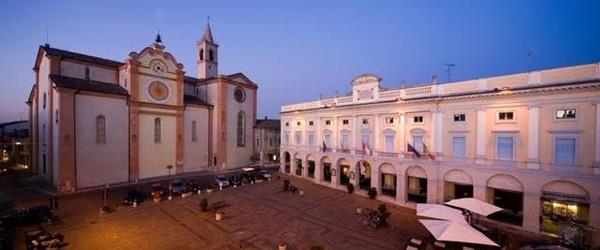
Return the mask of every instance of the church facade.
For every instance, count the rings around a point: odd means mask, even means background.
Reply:
[[[138,52],[131,52],[124,61],[115,61],[54,48],[48,45],[40,46],[34,66],[35,82],[27,102],[30,109],[32,166],[33,170],[53,184],[60,193],[110,184],[130,182],[134,183],[147,178],[205,170],[218,170],[242,167],[251,164],[254,142],[253,127],[256,121],[257,85],[242,73],[220,75],[218,71],[218,46],[214,41],[208,24],[202,38],[197,44],[198,54],[198,78],[186,76],[183,65],[165,49],[159,35],[154,43]]]

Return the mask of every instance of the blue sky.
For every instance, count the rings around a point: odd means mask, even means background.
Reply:
[[[197,76],[195,43],[201,36],[209,14],[215,38],[220,45],[220,74],[242,72],[259,84],[259,116],[277,116],[281,105],[317,99],[319,95],[330,96],[337,90],[341,93],[349,93],[352,77],[364,73],[374,73],[382,76],[385,87],[398,87],[403,79],[408,85],[429,82],[432,75],[437,74],[442,82],[446,80],[445,63],[455,63],[451,79],[459,80],[528,71],[528,49],[535,49],[532,64],[534,69],[600,62],[600,1],[549,1],[36,1],[0,1],[0,72],[2,76],[0,96],[0,122],[27,117],[25,101],[33,82],[33,65],[38,46],[46,42],[46,29],[51,46],[121,61],[132,51],[138,51],[150,44],[159,29],[167,49],[183,64],[188,75]]]

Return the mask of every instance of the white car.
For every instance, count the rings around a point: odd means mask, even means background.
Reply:
[[[215,179],[218,186],[225,187],[229,186],[230,184],[228,178],[225,176],[217,176]]]

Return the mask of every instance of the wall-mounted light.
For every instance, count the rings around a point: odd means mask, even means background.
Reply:
[[[331,172],[331,176],[336,176],[336,169],[332,169]]]
[[[350,179],[354,180],[355,176],[355,174],[353,171],[349,173],[349,177]]]

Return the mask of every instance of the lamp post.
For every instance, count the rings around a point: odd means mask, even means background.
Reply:
[[[112,212],[112,209],[109,207],[107,199],[108,193],[109,184],[106,184],[104,189],[103,190],[103,206],[100,210],[100,213],[108,213]]]
[[[169,193],[168,200],[172,200],[172,186],[171,175],[171,171],[173,167],[172,165],[167,165],[168,172],[169,176],[169,187],[168,185]]]

